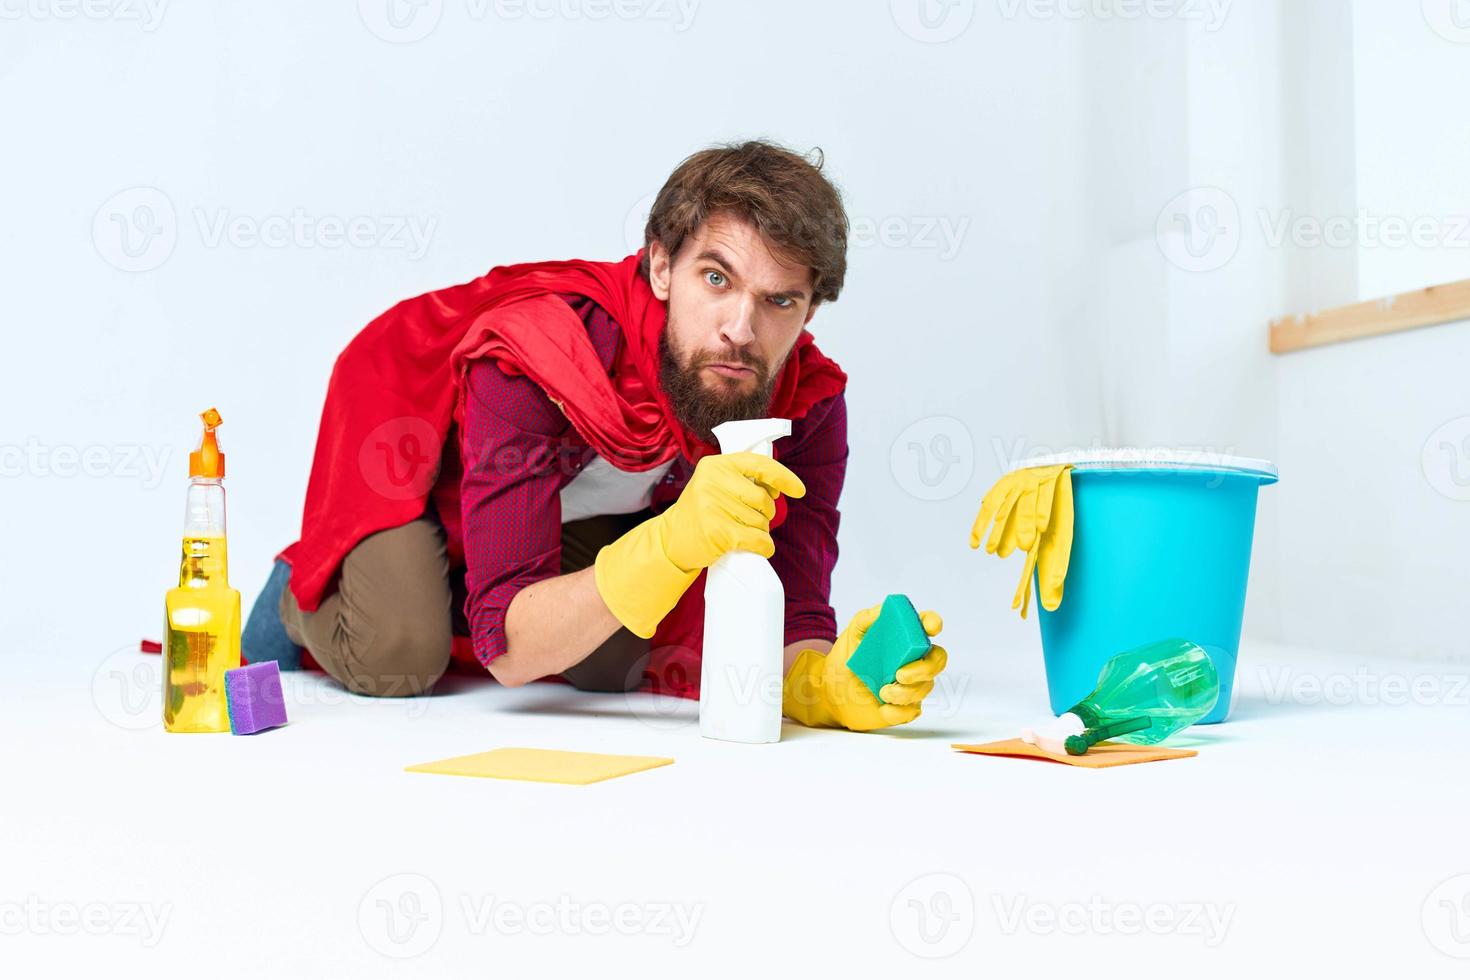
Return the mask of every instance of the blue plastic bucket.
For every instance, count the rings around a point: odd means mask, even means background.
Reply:
[[[1201,723],[1219,723],[1229,714],[1246,594],[1258,488],[1277,481],[1276,468],[1267,461],[1217,457],[1205,461],[1191,455],[1106,451],[1028,462],[1028,466],[1073,462],[1074,539],[1061,605],[1053,612],[1041,610],[1039,620],[1051,708],[1060,715],[1092,691],[1103,666],[1113,655],[1162,639],[1178,637],[1198,643],[1212,658],[1221,683],[1219,703]]]

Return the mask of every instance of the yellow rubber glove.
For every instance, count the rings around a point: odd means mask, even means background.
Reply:
[[[899,668],[894,682],[881,688],[881,702],[847,666],[847,660],[881,612],[881,603],[857,613],[826,655],[811,649],[801,651],[783,685],[783,711],[790,719],[811,727],[840,727],[855,731],[866,731],[904,724],[920,716],[922,700],[932,691],[936,677],[947,664],[946,650],[935,644],[925,656]],[[931,638],[942,630],[942,618],[932,610],[920,614],[924,629]]]
[[[597,552],[594,575],[599,594],[618,621],[639,637],[649,638],[702,570],[730,550],[750,551],[768,558],[775,552],[768,525],[775,513],[774,499],[782,493],[797,499],[805,494],[805,487],[793,472],[770,457],[744,452],[702,457],[677,501],[660,514],[641,523]]]
[[[1061,603],[1073,536],[1074,524],[1070,464],[1017,470],[1002,476],[985,496],[971,531],[970,544],[973,549],[979,547],[987,525],[994,523],[986,543],[986,551],[1004,559],[1019,546],[1027,556],[1012,604],[1025,619],[1029,610],[1033,571],[1037,572],[1041,601],[1044,608],[1054,611]]]

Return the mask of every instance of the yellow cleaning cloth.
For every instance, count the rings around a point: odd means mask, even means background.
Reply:
[[[1050,754],[1038,747],[1017,738],[977,745],[955,744],[951,747],[966,753],[987,755],[1042,759],[1079,767],[1100,768],[1196,756],[1196,750],[1166,748],[1115,742],[1105,742],[1092,746],[1086,754],[1079,756]]]
[[[675,761],[670,758],[616,755],[527,748],[503,748],[410,766],[404,771],[529,781],[584,785],[671,764]]]

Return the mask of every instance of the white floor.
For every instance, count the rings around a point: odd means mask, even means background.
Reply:
[[[98,664],[19,657],[0,714],[8,771],[0,883],[0,961],[4,975],[205,976],[576,976],[725,976],[1200,977],[1345,971],[1352,976],[1464,976],[1470,951],[1470,856],[1464,743],[1470,734],[1466,664],[1366,662],[1257,646],[1245,650],[1234,718],[1196,733],[1197,758],[1103,771],[955,754],[949,743],[1006,738],[1045,709],[1038,656],[977,648],[946,635],[954,666],[920,722],[886,735],[787,729],[781,744],[746,748],[701,740],[692,704],[585,694],[550,684],[515,690],[461,680],[430,700],[380,701],[350,697],[317,676],[289,675],[290,727],[250,738],[164,735],[158,723],[158,659],[123,649]],[[675,765],[585,788],[407,774],[409,763],[511,745],[674,756]]]

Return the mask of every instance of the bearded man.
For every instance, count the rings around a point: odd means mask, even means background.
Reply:
[[[402,302],[368,325],[338,357],[329,386],[307,492],[300,540],[282,552],[242,637],[245,660],[317,665],[351,691],[380,697],[425,694],[457,659],[511,687],[555,677],[586,691],[648,690],[698,697],[704,570],[731,549],[768,556],[785,589],[784,712],[802,724],[869,730],[912,721],[946,659],[941,647],[907,666],[876,697],[846,669],[846,660],[878,613],[878,605],[858,613],[840,634],[829,599],[848,450],[844,371],[818,350],[807,328],[820,305],[835,301],[845,279],[847,220],[839,194],[815,162],[763,140],[696,152],[675,169],[651,207],[643,250],[618,262],[564,261],[497,267],[479,279]],[[711,430],[724,421],[766,417],[791,419],[791,435],[776,442],[775,457],[717,451]],[[941,629],[938,615],[921,616],[931,637]]]

